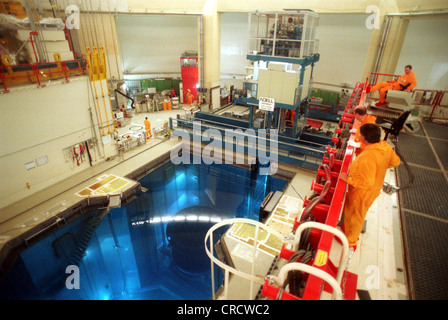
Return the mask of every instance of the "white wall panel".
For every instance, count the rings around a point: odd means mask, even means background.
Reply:
[[[248,13],[221,13],[221,49],[220,70],[222,78],[233,78],[233,76],[240,77],[244,76],[247,73],[245,68],[248,66],[247,53],[248,27]]]
[[[372,30],[367,29],[365,25],[365,21],[368,15],[364,14],[319,14],[319,22],[316,33],[316,38],[319,39],[319,47],[320,59],[316,64],[313,74],[314,83],[320,83],[338,85],[346,83],[353,86],[360,81],[365,81],[365,79],[361,79],[371,38]]]
[[[0,95],[0,104],[2,108],[2,126],[0,126],[0,133],[3,138],[0,148],[0,180],[4,183],[0,184],[0,206],[5,206],[41,190],[72,175],[90,167],[87,160],[76,166],[65,156],[64,149],[92,138],[101,139],[101,132],[96,134],[92,131],[99,127],[97,111],[92,91],[90,89],[87,76],[71,77],[70,82],[65,84],[60,80],[47,82],[45,87],[39,88],[35,85],[12,87],[9,93]],[[35,162],[45,156],[49,162],[40,166],[36,165],[33,169],[27,170],[25,164]],[[115,144],[110,143],[104,146],[105,156],[112,156],[116,154]],[[99,161],[99,148],[94,148],[91,152],[94,160]],[[113,121],[109,112],[109,127],[113,133]],[[89,109],[91,107],[94,125],[92,128],[92,120]],[[28,190],[26,186],[27,182],[32,187]],[[105,134],[109,132],[106,125]]]
[[[408,27],[398,63],[396,69],[395,74],[403,74],[405,65],[411,64],[417,80],[417,89],[448,90],[448,19],[444,18],[431,18],[433,19],[411,20]]]
[[[198,52],[198,18],[195,16],[165,16],[143,15],[117,15],[116,22],[117,36],[120,50],[124,74],[147,74],[170,73],[180,73],[180,58],[182,53],[186,51],[194,51]]]

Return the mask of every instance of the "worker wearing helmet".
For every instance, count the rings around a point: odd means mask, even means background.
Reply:
[[[405,74],[396,80],[384,82],[377,84],[371,88],[370,93],[375,91],[380,90],[380,97],[379,102],[374,105],[381,106],[386,104],[385,100],[387,91],[390,90],[408,91],[409,93],[415,86],[416,88],[417,82],[414,74],[412,71],[412,66],[408,64],[405,68]]]
[[[346,196],[343,225],[341,226],[348,240],[350,247],[356,248],[359,236],[361,232],[367,212],[374,201],[379,195],[383,185],[387,168],[395,167],[400,164],[400,158],[386,141],[380,141],[381,137],[381,130],[376,124],[368,123],[360,127],[361,139],[365,145],[363,152],[355,158],[350,167],[349,175],[342,173],[339,176],[340,179],[347,182],[348,186],[348,190]]]

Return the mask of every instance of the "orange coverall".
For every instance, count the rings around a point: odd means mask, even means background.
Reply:
[[[367,145],[362,153],[352,162],[347,182],[349,186],[346,198],[344,216],[344,223],[345,233],[349,242],[349,246],[355,246],[362,229],[365,218],[369,208],[380,193],[383,186],[385,176],[387,168],[395,167],[400,164],[400,158],[386,141],[381,141],[378,143]]]
[[[367,123],[371,123],[375,124],[376,122],[376,117],[372,115],[368,114],[367,114],[363,121],[360,124],[356,133],[354,141],[358,143],[359,142],[360,143],[360,147],[355,150],[355,152],[357,156],[364,150],[365,146],[365,145],[361,140],[361,136],[359,128],[363,125]]]
[[[371,88],[370,92],[373,92],[379,89],[380,91],[380,97],[379,102],[384,103],[385,101],[385,97],[388,90],[412,90],[417,84],[417,82],[414,74],[412,71],[408,74],[404,74],[398,79],[391,82],[382,82],[377,84]],[[407,88],[403,89],[402,86]]]
[[[152,138],[151,129],[151,125],[149,120],[147,119],[145,119],[144,122],[146,134],[146,138],[149,139],[151,136]]]
[[[194,97],[192,93],[191,92],[187,92],[187,103],[190,107],[192,105]]]

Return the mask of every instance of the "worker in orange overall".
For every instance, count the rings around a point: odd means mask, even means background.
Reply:
[[[190,89],[188,89],[187,96],[187,103],[190,107],[192,104],[194,99],[194,95],[191,93]]]
[[[356,250],[357,242],[363,226],[366,215],[370,207],[379,194],[383,186],[385,175],[388,168],[395,167],[400,164],[400,158],[386,141],[381,141],[381,129],[375,124],[368,123],[360,127],[361,139],[366,146],[361,154],[355,158],[350,167],[349,174],[343,172],[339,176],[340,179],[347,182],[348,186],[348,190],[346,196],[344,216],[344,221],[341,227],[345,234],[349,242],[349,246]]]
[[[412,66],[408,64],[405,68],[405,74],[396,80],[378,83],[370,89],[370,93],[380,89],[380,97],[379,101],[374,105],[381,106],[386,104],[385,100],[387,91],[389,90],[412,91],[413,88],[416,87],[417,83],[414,73],[412,71]]]
[[[151,124],[147,117],[145,117],[144,124],[145,126],[146,138],[149,139],[152,137],[151,130]]]
[[[376,116],[375,116],[368,114],[366,108],[363,106],[359,106],[355,108],[354,113],[356,121],[359,121],[360,123],[358,127],[359,128],[363,125],[367,123],[371,123],[375,124],[377,119]],[[365,145],[361,140],[361,136],[360,131],[356,129],[353,129],[349,131],[356,134],[354,140],[350,140],[348,144],[353,146],[357,149],[355,149],[355,153],[357,156],[364,150],[365,146]]]

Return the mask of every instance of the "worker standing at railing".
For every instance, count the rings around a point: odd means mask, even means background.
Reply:
[[[365,145],[365,149],[352,163],[349,170],[349,175],[342,173],[339,176],[340,179],[346,181],[349,186],[346,196],[344,215],[344,223],[340,226],[346,235],[349,242],[349,246],[356,249],[358,238],[362,230],[365,218],[369,208],[380,193],[383,185],[387,168],[395,167],[400,164],[400,158],[386,141],[381,141],[381,130],[376,124],[368,123],[360,127],[361,140]]]
[[[396,80],[389,81],[383,82],[377,84],[371,88],[370,92],[374,92],[380,89],[380,97],[379,101],[374,105],[381,106],[386,104],[385,100],[387,91],[389,90],[412,91],[413,88],[416,87],[417,83],[414,73],[412,71],[412,65],[405,65],[405,74]]]

